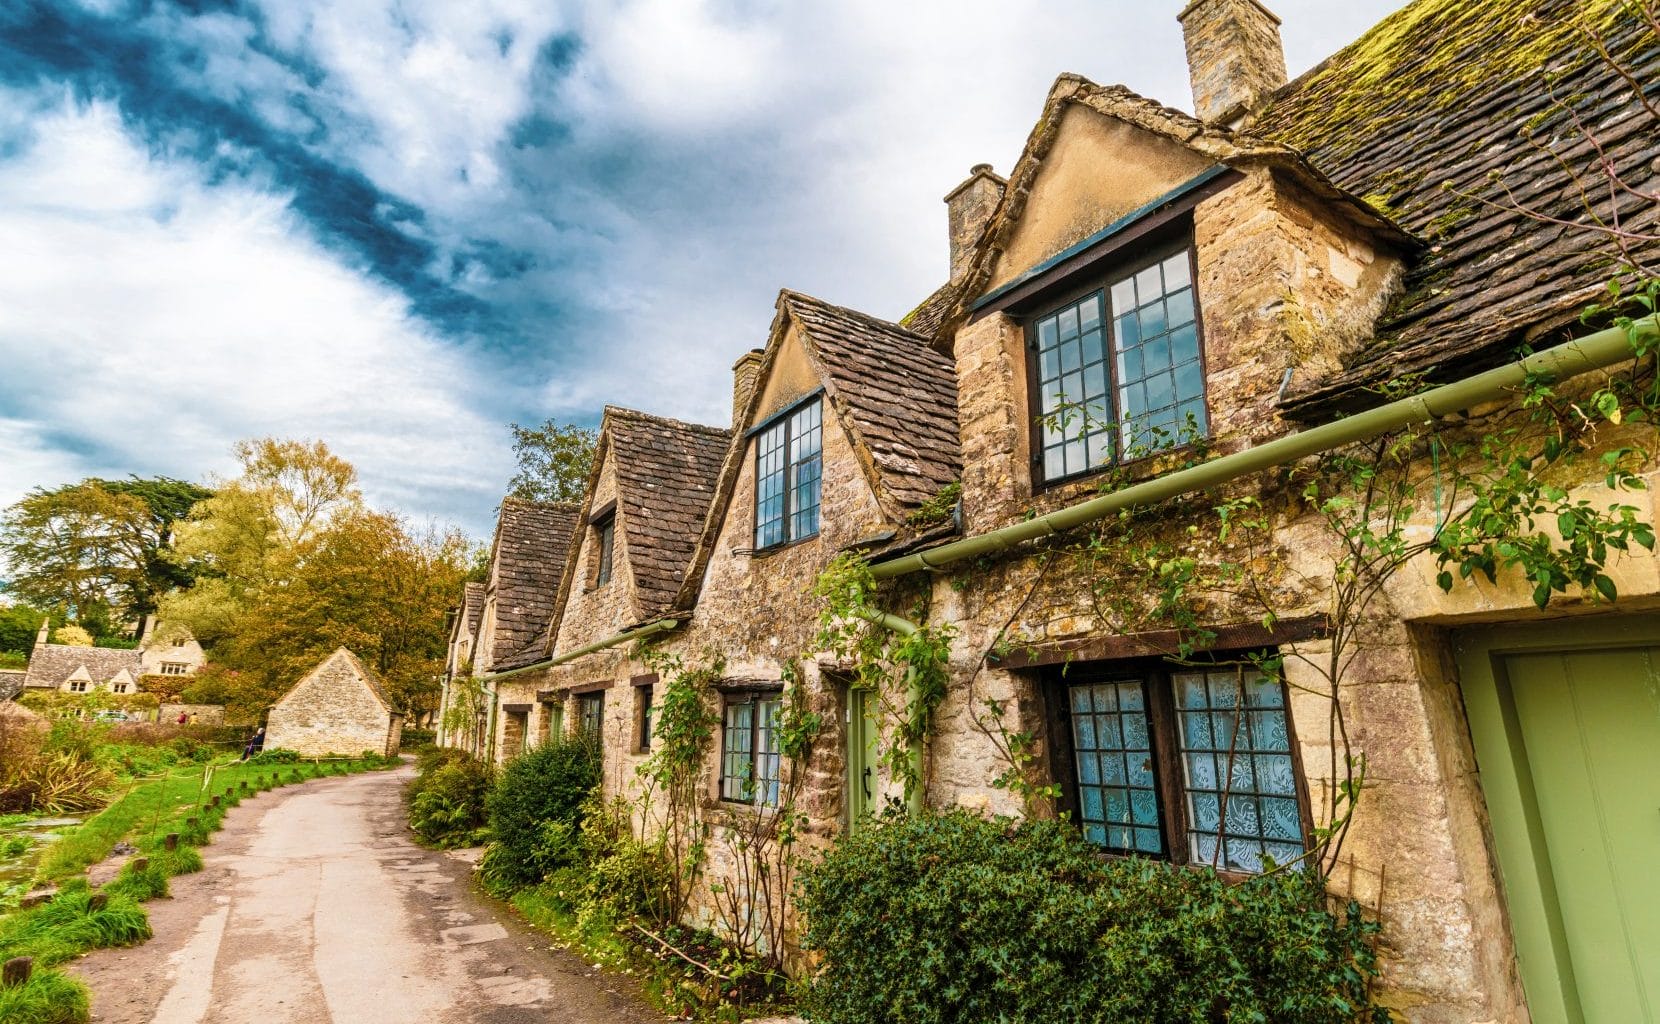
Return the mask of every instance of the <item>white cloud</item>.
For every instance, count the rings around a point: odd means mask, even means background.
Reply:
[[[473,385],[465,358],[409,313],[407,299],[344,265],[308,235],[279,197],[235,181],[208,186],[191,167],[154,157],[127,135],[114,107],[63,105],[35,121],[33,142],[20,158],[0,165],[0,237],[17,240],[0,251],[0,499],[84,473],[159,473],[197,479],[227,469],[227,448],[236,438],[261,434],[322,438],[359,467],[371,497],[421,514],[468,512],[476,530],[508,468],[497,425],[483,419],[465,403]],[[55,449],[88,453],[55,466],[41,453]]]

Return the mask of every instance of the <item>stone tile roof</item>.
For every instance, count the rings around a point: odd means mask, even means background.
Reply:
[[[956,297],[956,287],[949,282],[938,288],[899,321],[899,325],[912,332],[928,338],[934,338],[949,315]]]
[[[956,372],[952,359],[932,348],[929,337],[857,311],[787,290],[779,301],[803,331],[827,374],[826,393],[854,440],[869,456],[875,471],[873,485],[885,511],[897,520],[960,478],[962,466],[957,418]]]
[[[468,581],[464,585],[464,590],[461,617],[465,635],[476,636],[484,607],[487,589],[486,584]]]
[[[118,649],[50,644],[35,644],[30,657],[25,684],[29,688],[60,688],[80,667],[85,666],[90,677],[95,683],[106,683],[124,669],[136,681],[142,673],[141,663],[142,653],[139,649]]]
[[[498,663],[538,639],[552,614],[562,572],[579,516],[579,507],[573,503],[537,503],[509,497],[502,502],[495,541],[490,585],[495,598],[494,660]]]
[[[1336,184],[1375,205],[1429,244],[1431,250],[1411,269],[1404,294],[1387,310],[1371,343],[1336,378],[1294,382],[1287,406],[1311,408],[1338,401],[1359,388],[1407,372],[1464,369],[1502,360],[1522,341],[1570,324],[1608,278],[1607,243],[1576,227],[1533,220],[1513,208],[1517,203],[1581,225],[1588,217],[1574,175],[1580,173],[1606,216],[1610,208],[1608,184],[1593,168],[1597,154],[1574,119],[1590,126],[1630,187],[1653,193],[1660,177],[1660,136],[1617,71],[1598,57],[1575,18],[1582,13],[1599,27],[1642,82],[1660,78],[1660,50],[1652,30],[1621,10],[1618,0],[1416,0],[1286,88],[1256,120],[1250,132],[1297,147]],[[1656,204],[1628,195],[1620,203],[1627,226],[1653,231]],[[1638,247],[1651,260],[1659,245]]]
[[[609,445],[615,469],[628,566],[632,572],[641,620],[674,607],[714,496],[717,479],[732,438],[732,430],[682,422],[608,406],[602,430]]]
[[[27,673],[24,669],[0,669],[0,702],[10,701],[23,689]]]

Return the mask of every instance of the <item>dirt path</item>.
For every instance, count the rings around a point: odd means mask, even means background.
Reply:
[[[266,793],[231,810],[214,844],[204,849],[206,871],[172,880],[173,897],[148,904],[156,938],[136,949],[98,951],[79,961],[74,970],[94,989],[93,1020],[109,1024],[509,1024],[553,1020],[578,1024],[639,1024],[664,1020],[643,1003],[633,980],[601,972],[498,911],[470,890],[468,863],[414,846],[404,829],[401,791],[411,769],[319,781]]]

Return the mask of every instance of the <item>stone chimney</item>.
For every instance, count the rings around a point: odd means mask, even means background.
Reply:
[[[1183,27],[1196,115],[1203,121],[1233,126],[1288,81],[1279,30],[1280,20],[1256,0],[1192,0],[1178,17]]]
[[[763,355],[763,349],[753,349],[739,358],[733,366],[734,381],[732,422],[734,431],[741,431],[744,427],[742,419],[754,391]]]
[[[50,633],[50,615],[42,620],[35,642],[37,646],[44,646],[48,644]]]
[[[956,282],[967,269],[973,246],[1002,197],[1008,181],[994,173],[990,164],[978,164],[971,169],[969,177],[946,196],[950,250],[950,279]]]

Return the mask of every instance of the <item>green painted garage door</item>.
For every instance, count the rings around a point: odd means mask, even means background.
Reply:
[[[1535,1024],[1660,1024],[1660,621],[1650,618],[1621,618],[1491,631],[1467,637],[1461,647],[1465,696],[1529,1003]]]

